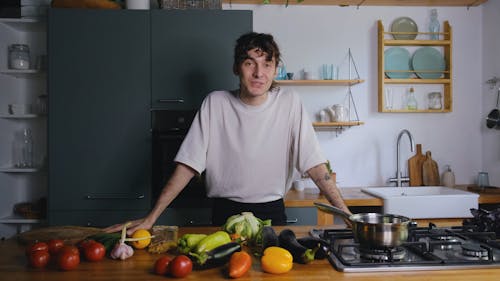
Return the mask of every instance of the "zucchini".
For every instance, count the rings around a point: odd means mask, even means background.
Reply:
[[[279,243],[280,247],[287,249],[291,253],[293,257],[293,262],[304,263],[302,264],[308,263],[314,260],[315,254],[318,248],[312,249],[303,246],[298,242],[295,234],[292,230],[288,229],[283,229],[280,233],[278,237],[279,239]]]

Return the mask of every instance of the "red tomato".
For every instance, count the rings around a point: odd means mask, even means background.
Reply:
[[[154,272],[159,275],[164,275],[169,272],[169,265],[172,259],[170,257],[166,256],[163,256],[156,260],[154,267]]]
[[[94,242],[86,246],[83,251],[84,255],[87,260],[92,262],[99,261],[103,259],[106,253],[106,249],[105,249],[104,245],[98,242]]]
[[[48,246],[49,253],[52,255],[56,255],[64,246],[64,241],[59,239],[52,239],[47,242]]]
[[[169,270],[171,275],[178,278],[182,278],[186,276],[190,273],[191,273],[193,265],[192,262],[187,256],[183,255],[179,255],[174,258],[170,263]]]
[[[67,252],[78,255],[79,257],[80,253],[80,252],[76,246],[66,245],[62,247],[59,251],[59,253],[66,252]]]
[[[49,252],[49,248],[47,243],[43,242],[36,242],[30,245],[26,248],[26,255],[29,257],[32,252],[37,251],[42,251]]]
[[[81,251],[83,251],[92,244],[96,242],[97,241],[86,239],[85,239],[81,241],[77,244],[78,249]]]
[[[35,268],[44,268],[48,264],[50,259],[50,255],[48,251],[44,251],[40,250],[38,251],[34,251],[30,253],[29,258],[29,265]]]
[[[80,259],[79,254],[76,254],[68,249],[67,251],[61,250],[57,258],[57,264],[60,270],[66,271],[75,269],[78,265],[80,263]]]

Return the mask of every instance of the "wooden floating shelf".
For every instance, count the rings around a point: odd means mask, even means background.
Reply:
[[[301,2],[293,0],[289,0],[287,5],[317,5],[340,6],[342,7],[349,6],[361,7],[366,6],[466,6],[464,7],[478,6],[488,1],[486,0],[415,0],[407,0],[403,1],[399,0],[331,0],[305,0]],[[285,0],[270,0],[270,4],[263,4],[263,0],[223,0],[223,3],[228,4],[245,4],[268,5],[284,5],[288,2]]]
[[[365,122],[357,121],[348,121],[346,122],[313,122],[313,127],[318,128],[339,127],[346,127],[363,125],[364,123]]]
[[[275,82],[279,85],[302,85],[319,86],[323,85],[324,86],[330,85],[343,86],[350,86],[364,82],[364,80],[360,79],[353,79],[349,80],[275,80]]]

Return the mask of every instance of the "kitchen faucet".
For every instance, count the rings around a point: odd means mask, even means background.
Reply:
[[[397,140],[397,167],[396,176],[395,178],[391,178],[390,177],[389,182],[396,182],[396,186],[398,187],[402,186],[403,181],[404,182],[409,182],[409,177],[402,177],[401,167],[400,162],[400,142],[403,135],[406,134],[408,135],[410,142],[410,148],[413,153],[414,149],[414,142],[413,138],[411,134],[407,129],[403,129],[399,134]]]

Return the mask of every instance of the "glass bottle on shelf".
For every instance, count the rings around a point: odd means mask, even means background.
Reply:
[[[406,103],[406,108],[404,109],[411,110],[417,110],[418,106],[416,98],[414,94],[414,88],[412,87],[411,86],[407,94]]]
[[[439,40],[439,34],[438,34],[440,30],[440,24],[437,18],[438,16],[437,9],[432,9],[431,12],[429,26],[429,32],[431,32],[430,37],[431,40]]]
[[[17,168],[30,168],[34,167],[33,160],[33,141],[31,131],[30,129],[24,129],[23,133],[22,138],[17,140],[15,144],[15,158],[15,162],[14,166]]]

